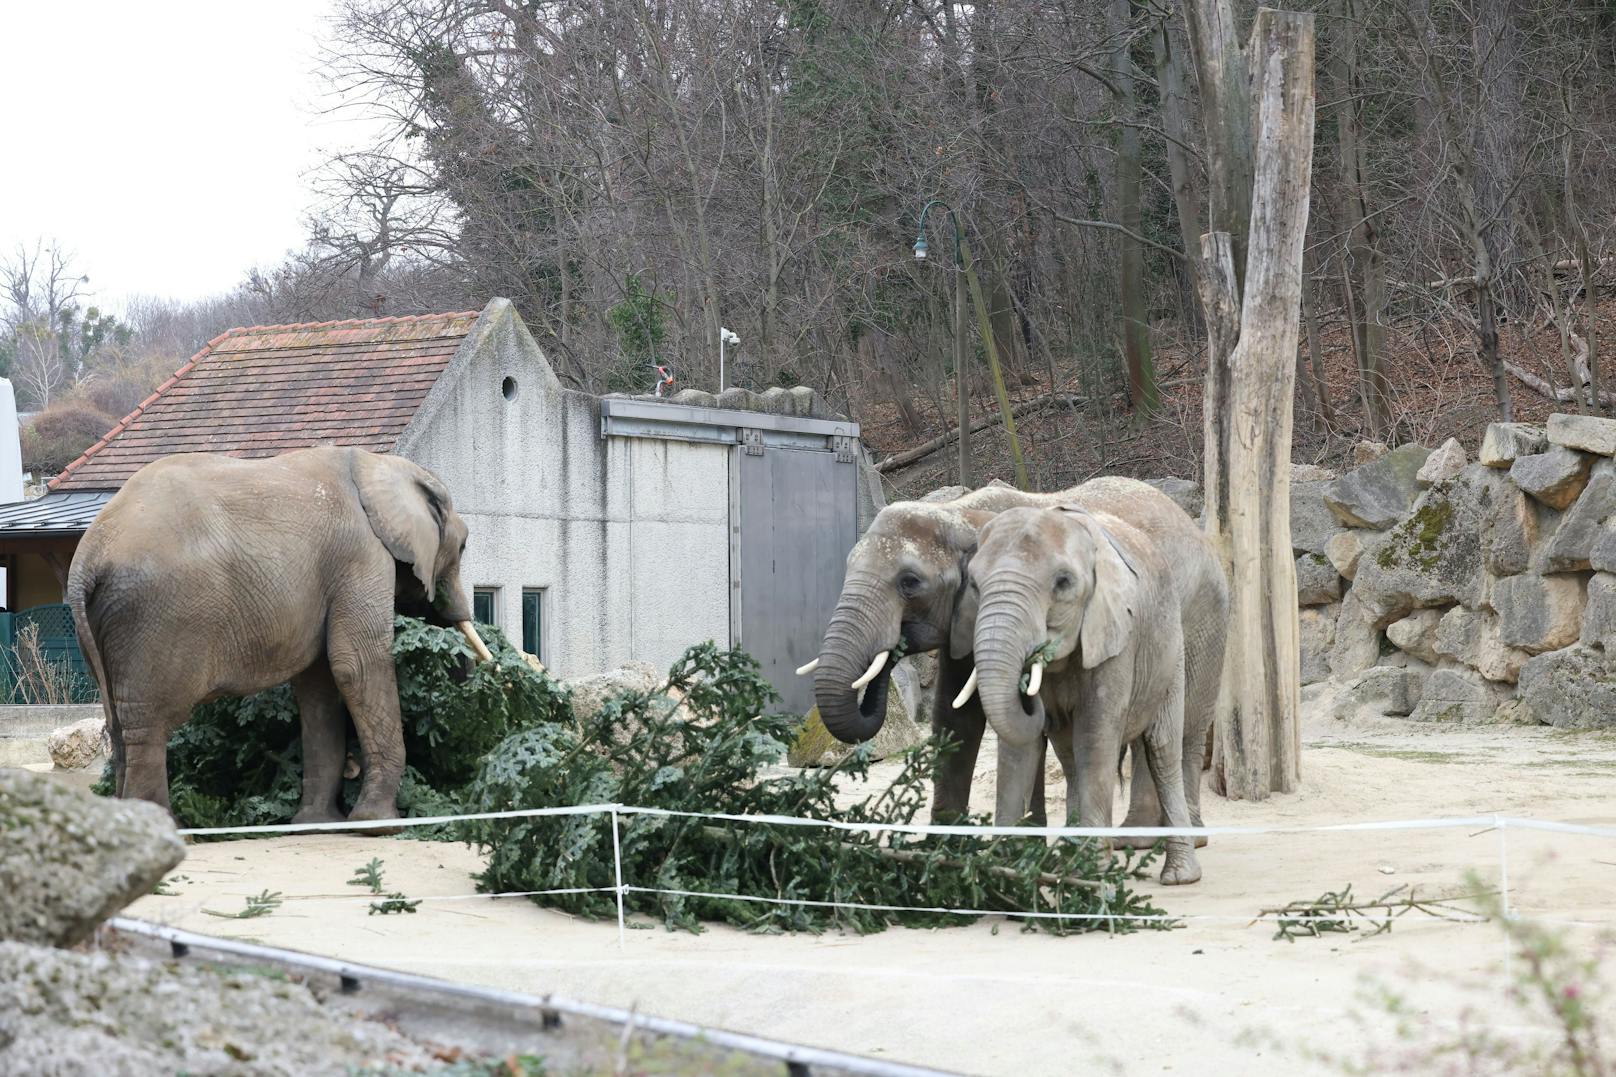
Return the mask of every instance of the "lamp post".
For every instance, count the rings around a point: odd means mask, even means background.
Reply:
[[[728,328],[720,327],[720,393],[726,390],[725,345],[740,345],[740,337]]]
[[[925,234],[926,215],[933,206],[940,206],[948,211],[954,230],[954,250],[956,277],[955,296],[955,361],[957,385],[960,485],[971,487],[970,425],[966,354],[965,309],[966,286],[969,285],[1004,427],[1010,444],[1018,488],[1027,489],[1029,484],[1015,423],[1001,371],[990,319],[980,283],[974,271],[969,244],[965,238],[957,211],[941,199],[932,199],[925,203],[920,213],[916,240],[913,249],[916,260],[926,260],[930,249]]]

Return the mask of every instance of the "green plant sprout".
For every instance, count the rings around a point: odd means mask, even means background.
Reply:
[[[251,919],[269,915],[283,904],[283,894],[279,892],[271,892],[266,889],[256,895],[248,896],[245,900],[245,909],[234,913],[223,913],[206,909],[201,910],[206,914],[220,918],[235,919]]]
[[[382,868],[384,861],[378,858],[372,858],[367,864],[355,870],[353,877],[347,881],[347,885],[368,887],[370,894],[381,894],[384,889]]]

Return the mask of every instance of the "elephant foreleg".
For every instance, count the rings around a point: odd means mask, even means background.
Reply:
[[[1160,717],[1148,728],[1144,737],[1147,761],[1168,826],[1177,828],[1192,826],[1184,790],[1184,777],[1182,770],[1182,695],[1176,692]],[[1193,840],[1187,837],[1168,837],[1161,879],[1166,885],[1187,884],[1199,881],[1201,877]]]
[[[939,667],[934,690],[932,725],[935,736],[945,735],[955,744],[954,748],[940,763],[935,774],[931,821],[938,824],[952,823],[968,812],[973,775],[986,722],[979,700],[975,695],[956,711],[952,702],[965,684],[971,670],[970,660],[954,661],[945,654],[939,656]]]
[[[391,647],[392,626],[390,613],[361,620],[357,626],[348,626],[335,616],[329,639],[328,663],[333,680],[354,722],[361,748],[363,775],[359,798],[348,818],[355,821],[398,818],[397,795],[405,764],[401,719]],[[343,758],[340,748],[336,755],[339,769]]]
[[[341,696],[324,657],[294,680],[293,685],[300,715],[303,763],[302,801],[292,822],[301,823],[338,821],[343,818],[340,799],[346,748],[346,729]]]

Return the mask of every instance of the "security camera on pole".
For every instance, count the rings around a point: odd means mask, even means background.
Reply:
[[[740,337],[728,328],[720,327],[720,381],[719,390],[721,394],[727,387],[726,380],[725,351],[726,345],[740,345]]]

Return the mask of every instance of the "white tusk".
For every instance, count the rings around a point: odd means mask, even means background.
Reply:
[[[954,709],[961,709],[977,690],[978,676],[974,666],[967,680],[959,694],[955,698],[952,705]]]
[[[874,679],[882,670],[891,652],[884,650],[878,653],[865,673],[851,684],[851,689],[856,691],[863,688]]]
[[[493,656],[476,631],[472,621],[463,621],[458,623],[457,627],[463,634],[481,662],[487,663],[493,660]]]
[[[817,657],[802,666],[797,668],[795,672],[799,676],[807,675],[815,671],[819,665],[820,659]]]
[[[1038,662],[1033,665],[1030,675],[1026,693],[1027,697],[1037,697],[1041,685],[1044,667],[1044,663]]]

